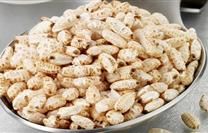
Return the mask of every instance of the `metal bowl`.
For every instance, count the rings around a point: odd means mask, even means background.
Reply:
[[[4,110],[15,119],[30,127],[40,130],[49,132],[60,133],[71,132],[69,133],[76,132],[83,132],[87,133],[98,132],[109,132],[121,130],[131,128],[140,124],[143,122],[155,117],[166,110],[170,109],[172,107],[184,98],[187,94],[191,92],[194,87],[195,87],[202,76],[202,75],[204,72],[206,65],[206,57],[207,57],[205,48],[203,44],[199,38],[200,44],[201,42],[202,51],[201,58],[199,62],[199,65],[196,71],[194,76],[194,80],[191,85],[187,87],[185,91],[180,94],[180,95],[173,100],[166,104],[160,108],[154,111],[139,117],[132,120],[127,121],[117,125],[111,126],[105,128],[101,128],[89,130],[75,130],[63,129],[59,129],[51,128],[36,124],[33,123],[28,121],[25,119],[19,116],[13,108],[11,104],[6,98],[7,97],[2,97],[0,101],[0,103]],[[179,15],[178,17],[179,11],[179,10],[175,13],[175,17],[174,15],[171,16],[172,18],[171,22],[176,22],[183,25]],[[166,5],[166,8],[171,9],[171,8],[176,10],[180,8],[179,7],[179,2],[178,5],[178,7],[176,7],[172,8],[173,5],[168,7]],[[12,42],[7,46],[12,46],[13,44],[13,42]],[[170,9],[165,11],[170,11],[170,14],[173,14]],[[156,9],[151,9],[154,11],[159,11]],[[147,1],[151,1],[153,0],[149,0]],[[154,5],[154,7],[158,7],[156,6]],[[1,55],[2,55],[4,51],[3,51]],[[181,0],[178,0],[178,2],[180,1]],[[167,14],[167,13],[168,12],[164,13]],[[162,6],[157,6],[160,7]]]
[[[27,5],[32,4],[38,4],[48,2],[52,0],[3,0],[1,1],[0,2],[1,3],[14,4],[20,5],[24,5],[29,4]]]

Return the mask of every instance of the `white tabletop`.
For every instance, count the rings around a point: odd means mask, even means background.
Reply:
[[[74,8],[79,5],[78,2],[73,3],[73,7],[69,0],[68,2],[59,2],[43,4],[35,5],[21,6],[17,6],[4,4],[0,4],[0,49],[2,50],[6,44],[10,42],[14,36],[19,34],[30,28],[33,25],[38,22],[39,18],[43,16],[61,15],[64,10],[68,8]],[[208,114],[202,113],[199,108],[198,103],[200,96],[204,93],[208,93],[208,79],[207,77],[208,73],[207,69],[200,82],[196,88],[183,100],[175,106],[167,111],[163,113],[159,116],[144,123],[138,125],[138,126],[124,132],[141,133],[145,133],[149,128],[156,127],[165,128],[170,130],[175,133],[185,133],[185,132],[189,133],[190,131],[185,128],[180,119],[180,114],[183,112],[188,111],[192,112],[200,118],[202,122],[202,125],[200,131],[203,133],[208,133]],[[207,48],[208,40],[207,42],[208,34],[208,5],[207,5],[204,12],[200,14],[196,15],[188,14],[183,14],[183,18],[186,26],[191,27],[189,26],[195,27],[200,37]],[[21,123],[12,118],[0,107],[0,132],[3,133],[43,133],[43,132],[35,130],[25,126]]]

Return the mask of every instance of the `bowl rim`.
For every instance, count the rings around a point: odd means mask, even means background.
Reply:
[[[85,132],[85,133],[109,131],[116,130],[120,130],[124,128],[128,128],[129,127],[134,126],[139,123],[143,122],[153,117],[158,115],[168,109],[169,109],[175,105],[185,97],[197,84],[204,73],[207,63],[207,54],[206,49],[204,45],[200,39],[198,38],[199,43],[200,41],[201,47],[201,57],[199,61],[199,65],[195,72],[194,79],[190,85],[178,96],[174,99],[161,107],[149,113],[143,115],[131,120],[115,125],[109,126],[104,128],[86,129],[70,130],[72,129],[64,129],[52,128],[37,124],[31,122],[23,118],[16,113],[15,113],[13,109],[9,107],[8,102],[5,97],[0,98],[0,104],[7,113],[15,119],[32,128],[43,131],[60,133],[71,132]],[[14,41],[13,41],[7,45],[0,55],[1,56],[4,52],[7,47],[13,45]]]
[[[17,5],[26,5],[39,4],[49,2],[53,0],[1,0],[0,3],[8,4]]]

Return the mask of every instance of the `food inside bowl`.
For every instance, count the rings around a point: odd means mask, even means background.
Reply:
[[[20,116],[34,123],[44,125],[48,127],[70,129],[87,129],[100,128],[118,124],[139,117],[155,110],[174,99],[192,83],[194,76],[201,54],[201,45],[197,38],[197,34],[193,28],[185,30],[179,25],[170,23],[166,17],[160,13],[151,13],[146,10],[131,5],[127,2],[113,1],[109,3],[101,0],[93,0],[89,4],[81,6],[74,10],[70,9],[66,10],[61,17],[54,16],[50,18],[43,17],[41,22],[36,25],[26,34],[20,36],[16,36],[12,46],[7,47],[1,57],[0,62],[0,96],[5,96]]]

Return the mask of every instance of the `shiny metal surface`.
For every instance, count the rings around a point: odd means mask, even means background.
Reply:
[[[195,13],[199,13],[203,11],[204,7],[207,2],[207,0],[180,0],[182,1],[181,4],[181,10],[182,12]]]
[[[0,3],[4,3],[13,4],[22,4],[20,5],[29,4],[36,4],[52,1],[50,0],[1,0]]]
[[[183,7],[181,9],[182,12],[195,13],[199,13],[203,10],[201,9],[191,8],[187,8]]]
[[[127,130],[134,132],[144,132],[146,131],[144,127],[145,124],[147,124],[152,121],[155,116],[166,110],[170,108],[183,99],[189,92],[193,90],[198,83],[198,79],[200,79],[205,67],[206,61],[206,51],[204,47],[204,45],[202,45],[203,49],[202,50],[202,56],[200,65],[197,72],[196,71],[195,80],[191,86],[178,97],[171,102],[167,104],[161,108],[153,112],[138,118],[121,124],[103,129],[89,130],[89,132],[97,132],[105,130],[105,131],[120,130],[124,131]],[[11,110],[11,106],[7,104],[7,101],[3,98],[2,100],[4,104],[2,104],[4,108],[11,116],[29,126],[46,131],[55,132],[65,132],[67,131],[65,130],[59,130],[48,128],[31,123],[21,118],[17,115]],[[172,18],[172,22],[177,22],[177,20],[180,24],[182,22],[178,19],[174,19],[173,21],[173,18],[178,18],[181,16],[176,16],[174,17],[173,15],[171,16],[168,15],[169,19],[170,17]],[[175,7],[169,7],[170,11],[173,9],[173,10],[172,11],[177,11],[173,8]],[[151,118],[152,120],[146,121],[148,122],[141,123],[142,122],[147,120]],[[79,4],[81,4],[76,2],[74,2],[74,5]],[[158,11],[160,10],[155,9],[155,8],[151,10]],[[145,127],[149,127],[152,125],[149,125]],[[174,3],[173,1],[172,6],[174,6],[173,3]],[[175,4],[176,8],[177,3],[175,3],[176,5]],[[140,129],[140,127],[142,128],[143,126],[143,129]],[[67,130],[68,133],[70,131],[68,130]],[[85,132],[86,132],[86,130],[82,131]],[[163,114],[164,114],[163,112],[160,116]],[[135,1],[131,2],[134,3]],[[167,12],[164,13],[167,14]],[[123,129],[124,127],[125,129],[125,130]],[[136,5],[138,4],[137,2]],[[158,6],[153,6],[156,7]],[[177,2],[176,0],[175,2]],[[70,8],[69,6],[68,8]],[[34,21],[33,23],[35,23]],[[1,117],[0,119],[1,121]],[[1,129],[1,125],[0,127]],[[168,128],[167,126],[166,128]],[[179,14],[179,11],[178,12]],[[135,130],[136,129],[138,130]]]

